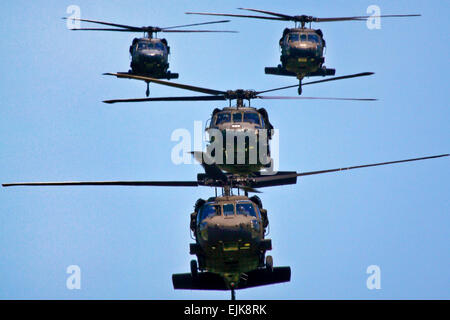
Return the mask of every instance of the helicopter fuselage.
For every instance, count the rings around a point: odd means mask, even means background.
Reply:
[[[268,74],[287,76],[295,76],[299,81],[298,94],[302,94],[302,80],[304,77],[317,76],[329,76],[335,74],[335,69],[327,68],[323,65],[324,61],[324,49],[326,45],[322,32],[319,28],[318,30],[302,27],[300,28],[288,28],[284,29],[283,34],[279,42],[281,53],[280,59],[281,63],[276,67],[265,67],[265,73]]]
[[[130,46],[131,62],[131,72],[134,74],[151,76],[157,78],[167,78],[169,65],[168,58],[170,50],[165,39],[151,38],[135,38]]]
[[[214,157],[215,161],[219,168],[227,172],[242,174],[246,174],[259,171],[265,167],[270,167],[271,163],[269,143],[273,133],[273,127],[269,121],[267,111],[262,108],[258,109],[251,107],[238,106],[234,107],[228,107],[221,109],[215,109],[210,120],[209,125],[205,130],[209,137],[208,151]]]
[[[190,218],[196,220],[191,222],[191,227],[195,235],[196,243],[191,246],[191,253],[197,255],[199,271],[211,272],[219,275],[224,279],[227,286],[238,286],[241,275],[256,269],[264,267],[264,258],[266,250],[272,249],[270,239],[263,239],[268,224],[266,211],[261,208],[245,196],[222,196],[208,199]]]
[[[325,44],[321,31],[312,29],[302,28],[285,29],[282,37],[279,42],[281,49],[281,55],[280,59],[283,67],[287,71],[295,73],[299,79],[312,74],[312,75],[319,70],[324,62],[324,57],[323,55]]]

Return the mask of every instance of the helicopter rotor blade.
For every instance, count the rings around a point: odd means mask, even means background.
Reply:
[[[346,21],[364,21],[370,18],[381,18],[402,17],[411,17],[422,16],[419,14],[394,14],[388,15],[366,16],[340,17],[321,18],[305,16],[301,16],[297,17],[263,10],[247,8],[237,8],[241,10],[245,10],[262,13],[276,16],[287,20],[300,21],[307,18],[308,22],[323,22]]]
[[[259,192],[255,188],[259,188],[273,186],[277,186],[296,183],[296,178],[300,176],[304,176],[335,172],[370,167],[417,161],[445,157],[450,156],[450,154],[442,154],[423,157],[370,164],[339,168],[315,171],[303,172],[299,173],[295,172],[279,172],[274,175],[252,177],[248,183],[234,185],[234,187],[253,192]],[[29,182],[7,183],[2,184],[3,187],[22,186],[96,186],[100,185],[119,186],[154,186],[177,187],[196,187],[200,185],[198,181],[69,181],[65,182]],[[203,158],[199,158],[204,156],[202,152],[193,152],[195,158],[201,161],[207,175],[215,179],[226,183],[229,178],[214,164],[209,165],[203,162]]]
[[[104,73],[104,75],[108,75],[115,76],[119,78],[123,78],[140,80],[148,82],[153,82],[159,84],[182,89],[198,92],[214,95],[225,95],[227,92],[217,90],[199,87],[171,82],[153,78],[149,77],[129,74],[115,73]]]
[[[377,166],[394,164],[399,163],[416,161],[423,160],[445,157],[449,156],[450,154],[440,154],[442,155],[437,155],[410,159],[393,161],[385,162],[355,166],[340,168],[323,170],[306,172],[298,173],[297,176],[303,176],[319,174],[335,172],[340,171],[344,171],[354,169],[370,167]]]
[[[247,176],[247,180],[241,181],[237,185],[238,188],[247,187],[256,189],[261,188],[277,186],[289,185],[297,183],[297,171],[279,171],[274,174],[266,175],[257,174],[256,176],[248,177]]]
[[[238,31],[222,30],[175,30],[172,29],[168,30],[161,30],[161,32],[172,33],[238,33]]]
[[[116,186],[156,186],[179,187],[198,187],[198,181],[67,181],[65,182],[28,182],[8,183],[2,184],[3,187],[20,186],[97,186],[101,185]]]
[[[139,27],[132,26],[119,24],[112,23],[101,21],[84,19],[74,18],[68,18],[64,17],[61,19],[68,20],[74,20],[78,21],[87,22],[104,25],[111,26],[128,29],[131,31],[143,31],[143,28]],[[75,30],[79,30],[77,29],[72,29]]]
[[[230,20],[220,20],[216,21],[212,21],[200,23],[198,23],[183,25],[173,26],[161,28],[164,31],[169,29],[180,28],[193,26],[204,25],[210,24],[225,23],[230,22]]]
[[[367,98],[348,98],[328,97],[313,97],[293,96],[257,96],[257,98],[262,99],[285,99],[289,100],[290,99],[295,100],[293,99],[302,100],[328,100],[347,101],[376,101],[379,99]]]
[[[74,28],[69,30],[74,31],[110,31],[127,32],[136,32],[136,30],[127,29],[109,28]]]
[[[421,14],[393,14],[391,15],[387,15],[367,16],[363,16],[343,17],[321,18],[316,18],[315,17],[314,22],[327,22],[346,21],[364,21],[370,18],[382,18],[403,17],[414,17],[421,16]]]
[[[207,15],[214,16],[220,16],[233,17],[252,18],[262,19],[271,20],[286,21],[287,19],[276,17],[261,16],[249,15],[230,14],[220,13],[216,13],[196,12],[185,12],[185,14]]]
[[[251,187],[243,186],[242,187],[238,186],[238,188],[246,192],[251,193],[263,193],[257,189]]]
[[[262,13],[275,16],[281,18],[282,18],[285,20],[295,20],[295,17],[290,15],[280,14],[282,13],[277,13],[269,11],[261,10],[257,9],[245,8],[237,8],[240,10],[244,10],[251,11],[255,12]]]
[[[364,72],[360,73],[342,76],[329,78],[310,82],[306,82],[301,84],[302,86],[307,85],[325,82],[340,80],[352,78],[365,76],[369,76],[374,74],[374,72]],[[256,92],[257,95],[264,93],[292,88],[298,87],[300,85],[296,84],[298,85],[293,85],[270,89]]]
[[[210,94],[211,96],[166,97],[146,98],[120,99],[108,100],[103,100],[104,103],[136,102],[163,101],[218,101],[232,99],[232,91],[228,92],[205,88],[189,85],[166,81],[145,76],[136,75],[125,73],[104,73],[104,75],[108,75],[115,76],[119,78],[134,79],[149,82],[154,82],[159,84],[202,93]],[[293,86],[288,86],[261,91],[255,92],[255,95],[251,98],[268,99],[296,99],[337,100],[360,101],[375,101],[378,99],[366,98],[332,98],[310,97],[291,97],[269,96],[259,96],[259,94],[296,87],[299,85],[291,85]],[[361,73],[337,77],[305,83],[303,85],[351,78],[372,75],[372,72],[364,72]]]
[[[363,72],[361,73],[360,73],[348,75],[336,77],[320,80],[302,83],[302,87],[303,85],[307,85],[325,82],[339,80],[354,78],[358,77],[369,76],[374,74],[374,72]]]
[[[166,97],[161,97],[145,98],[123,99],[105,100],[102,102],[110,104],[116,103],[135,102],[141,102],[164,101],[219,101],[226,100],[224,96],[214,96],[210,95],[212,96],[194,96]]]
[[[388,15],[366,16],[339,17],[321,18],[310,16],[303,15],[297,16],[293,16],[274,12],[256,9],[246,8],[237,8],[241,10],[245,10],[272,15],[270,16],[243,15],[235,14],[213,13],[197,12],[184,12],[187,14],[208,15],[215,16],[238,17],[247,18],[253,18],[271,20],[287,21],[306,22],[324,22],[347,21],[364,21],[370,18],[380,18],[403,17],[414,17],[421,16],[421,14],[394,14]]]
[[[361,168],[394,164],[408,162],[431,159],[450,156],[448,154],[437,155],[417,158],[378,163],[362,165],[340,168],[324,170],[306,172],[302,172],[298,173],[294,171],[290,172],[279,172],[274,175],[269,175],[253,177],[249,182],[249,186],[253,188],[259,188],[276,186],[296,184],[297,180],[296,179],[297,177],[327,173],[342,171]]]

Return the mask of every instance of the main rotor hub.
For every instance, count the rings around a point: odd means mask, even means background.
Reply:
[[[248,90],[238,89],[236,90],[230,90],[226,91],[225,98],[228,99],[244,99],[249,100],[255,98],[256,98],[257,95],[256,91],[252,90]]]
[[[142,29],[148,38],[152,38],[153,34],[154,33],[161,32],[162,30],[162,29],[158,27],[148,26],[143,26]]]
[[[313,16],[301,15],[297,16],[294,16],[295,19],[299,22],[312,22],[316,19]]]
[[[296,22],[300,22],[302,28],[304,28],[306,23],[310,23],[316,21],[317,18],[316,18],[312,16],[302,15],[297,15],[299,16],[294,16],[294,21]]]

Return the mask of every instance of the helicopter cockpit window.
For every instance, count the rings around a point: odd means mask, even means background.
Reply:
[[[290,35],[289,33],[288,41],[291,42],[295,42],[299,41],[299,34],[295,33],[291,33]]]
[[[261,116],[261,125],[264,129],[265,126],[264,117]]]
[[[162,43],[158,42],[154,43],[150,42],[140,42],[138,45],[138,49],[144,50],[145,49],[151,49],[164,50],[164,47]]]
[[[220,206],[218,205],[206,204],[208,205],[203,206],[202,210],[201,210],[199,218],[199,222],[203,221],[204,219],[219,215],[221,215],[221,213]]]
[[[236,206],[236,210],[237,214],[249,216],[257,217],[257,214],[254,207],[251,203],[237,203]]]
[[[162,43],[158,42],[156,43],[154,43],[154,48],[160,50],[164,50],[164,47]]]
[[[138,45],[138,49],[148,49],[149,43],[145,42],[140,42]]]
[[[229,113],[220,113],[219,115],[218,113],[215,124],[218,125],[225,122],[230,122],[231,120],[231,114]]]
[[[307,35],[305,34],[301,34],[300,37],[300,41],[302,42],[307,41]]]
[[[233,122],[242,122],[242,113],[238,112],[240,113],[233,113]]]
[[[260,124],[259,114],[252,112],[245,112],[244,115],[244,122],[247,122],[255,124]]]
[[[319,43],[319,39],[317,35],[315,34],[309,34],[308,36],[308,40],[311,42]]]
[[[223,210],[224,216],[230,216],[234,215],[234,205],[232,204],[224,204],[223,206]]]

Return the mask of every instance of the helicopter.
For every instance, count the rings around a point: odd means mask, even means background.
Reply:
[[[249,105],[252,99],[299,99],[303,100],[312,99],[358,101],[376,101],[376,99],[368,98],[338,98],[271,96],[264,96],[260,94],[296,87],[299,85],[288,86],[260,91],[239,89],[235,90],[218,90],[166,81],[149,77],[118,73],[105,73],[105,75],[115,76],[119,78],[140,80],[192,91],[208,94],[200,96],[159,97],[127,99],[104,100],[104,103],[166,101],[214,101],[229,100],[229,107],[215,108],[206,124],[205,130],[209,138],[208,152],[214,159],[216,164],[225,171],[244,175],[264,169],[273,170],[273,162],[270,156],[269,144],[274,132],[274,128],[269,119],[268,111],[264,108],[256,108]],[[304,85],[373,75],[372,71],[331,78],[305,83]],[[236,100],[236,104],[232,106],[232,100]],[[244,105],[244,100],[248,100],[248,105]]]
[[[321,29],[311,29],[311,22],[318,22],[351,21],[365,21],[370,18],[395,17],[411,17],[420,16],[420,14],[392,15],[364,16],[321,18],[304,15],[299,15],[293,16],[269,11],[246,8],[237,8],[239,9],[266,14],[267,16],[216,13],[194,12],[186,12],[186,14],[208,15],[219,16],[251,18],[280,21],[292,21],[296,24],[294,28],[285,28],[279,41],[279,45],[281,49],[280,64],[276,67],[265,67],[265,74],[285,76],[295,76],[299,80],[298,95],[302,95],[302,81],[305,77],[318,76],[330,76],[335,75],[336,70],[324,66],[325,59],[324,54],[326,43]],[[306,27],[306,23],[310,24],[309,28]]]
[[[205,172],[197,175],[197,180],[191,181],[81,181],[59,182],[33,182],[3,183],[2,187],[23,186],[146,186],[189,187],[207,186],[216,188],[216,195],[206,200],[200,198],[195,202],[194,211],[190,216],[190,229],[194,235],[195,243],[190,243],[190,254],[196,256],[198,260],[191,260],[189,273],[172,274],[172,282],[174,289],[204,290],[231,290],[231,300],[235,300],[235,290],[259,286],[289,282],[291,278],[291,270],[289,266],[274,267],[273,257],[265,253],[273,248],[271,240],[265,237],[269,223],[267,212],[258,196],[249,197],[248,192],[259,193],[258,188],[296,184],[299,177],[393,164],[445,157],[450,155],[445,154],[347,167],[307,172],[281,171],[269,176],[264,176],[257,173],[244,177],[222,172],[216,164],[204,161],[209,156],[202,152],[193,152],[194,156],[201,164]],[[217,188],[222,188],[222,196],[217,196]],[[237,189],[238,195],[233,194],[233,189]],[[244,191],[244,195],[239,194],[240,189]]]
[[[84,19],[72,18],[62,18],[74,20],[115,27],[116,28],[74,28],[69,30],[78,31],[105,31],[128,32],[144,32],[143,38],[134,38],[129,48],[129,52],[131,56],[130,70],[123,74],[144,75],[160,79],[177,79],[180,74],[169,71],[169,64],[168,60],[170,52],[170,48],[165,38],[158,38],[154,36],[159,32],[170,33],[208,33],[215,32],[234,33],[237,31],[211,30],[179,30],[174,28],[181,28],[202,25],[222,23],[228,23],[230,20],[213,21],[191,24],[166,27],[149,26],[139,27],[112,23],[108,22]],[[146,96],[150,96],[149,82],[147,82]]]

